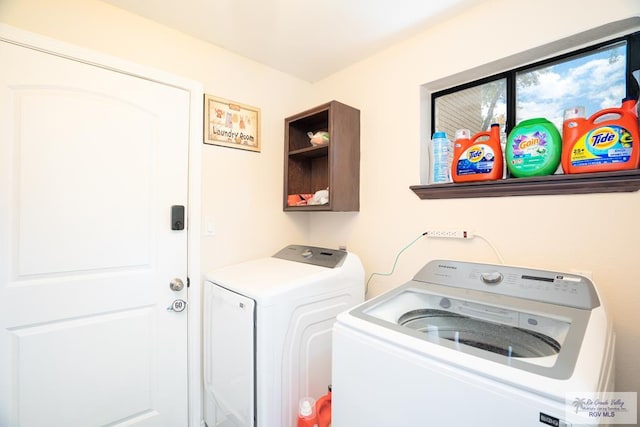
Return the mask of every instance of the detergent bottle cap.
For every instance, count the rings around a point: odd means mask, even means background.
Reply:
[[[433,139],[441,138],[446,139],[447,137],[445,132],[441,131],[436,131],[433,135]]]
[[[299,415],[304,417],[308,417],[313,415],[313,411],[315,403],[315,401],[311,398],[304,398],[300,400],[299,413]]]
[[[457,129],[455,135],[455,139],[470,139],[471,135],[471,133],[469,129]]]
[[[568,108],[564,110],[564,118],[565,122],[567,120],[579,118],[584,118],[586,117],[585,108],[584,106],[576,106],[574,107]]]

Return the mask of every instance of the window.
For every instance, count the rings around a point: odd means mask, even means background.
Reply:
[[[472,134],[489,129],[492,123],[501,123],[503,131],[506,124],[506,101],[507,97],[506,86],[506,78],[499,78],[483,83],[478,83],[470,87],[457,90],[453,92],[434,97],[435,107],[435,124],[432,129],[446,132],[449,138],[453,138],[457,129],[470,129]]]
[[[432,131],[445,131],[452,140],[457,129],[469,129],[472,134],[489,130],[492,123],[500,123],[503,139],[521,121],[542,116],[555,124],[561,130],[564,109],[578,106],[584,106],[587,117],[604,108],[620,107],[622,99],[626,97],[638,98],[638,85],[640,65],[640,33],[634,33],[627,36],[586,48],[480,80],[431,94],[432,109],[431,126]]]
[[[637,99],[640,92],[640,34],[636,20],[625,22],[628,33],[622,36],[611,36],[610,40],[570,51],[573,39],[567,38],[533,49],[546,59],[535,62],[534,56],[522,53],[518,56],[534,61],[524,66],[513,65],[521,58],[509,57],[496,61],[497,67],[506,71],[442,90],[429,91],[429,86],[443,88],[441,80],[425,85],[425,99],[430,105],[430,116],[423,117],[426,132],[445,131],[451,140],[458,129],[469,129],[472,134],[488,130],[492,123],[500,123],[504,143],[511,130],[522,121],[534,117],[543,117],[553,122],[561,132],[564,109],[585,106],[585,115],[590,116],[603,108],[620,107],[623,98]],[[442,199],[559,194],[578,194],[640,191],[640,169],[575,175],[571,176],[555,175],[527,178],[507,179],[484,182],[428,184],[428,158],[425,141],[421,141],[422,146],[421,155],[420,185],[409,186],[420,199]],[[578,40],[602,39],[603,27],[575,35]],[[612,34],[622,34],[621,23],[610,23],[605,30]],[[567,52],[553,57],[546,57],[558,51]],[[442,81],[453,81],[459,76],[452,76]],[[470,75],[479,75],[472,69]]]

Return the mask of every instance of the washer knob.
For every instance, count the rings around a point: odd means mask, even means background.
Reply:
[[[483,282],[489,285],[495,285],[501,282],[503,278],[503,276],[500,272],[496,271],[492,271],[494,272],[487,272],[481,273],[481,278]]]

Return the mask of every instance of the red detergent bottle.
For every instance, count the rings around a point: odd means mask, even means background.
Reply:
[[[470,131],[463,129],[456,132],[451,169],[451,174],[453,182],[465,182],[502,179],[503,175],[503,157],[502,148],[500,142],[500,125],[494,122],[491,126],[490,131],[476,133],[473,137],[469,138]],[[486,137],[487,139],[479,141],[481,137]]]
[[[318,423],[318,427],[330,427],[331,425],[332,409],[331,411],[332,389],[330,384],[328,387],[328,393],[318,399],[316,403],[316,411]]]
[[[640,163],[640,139],[635,99],[624,98],[620,108],[611,108],[600,110],[588,118],[584,118],[584,110],[580,107],[576,107],[565,110],[562,137],[562,158],[561,163],[565,174],[571,174],[636,169]]]

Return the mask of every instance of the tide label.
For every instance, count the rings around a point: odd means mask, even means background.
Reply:
[[[494,150],[489,146],[485,144],[475,144],[464,151],[457,160],[456,167],[456,172],[458,176],[477,174],[484,174],[489,173],[493,170],[495,158]]]
[[[629,162],[631,158],[633,142],[631,133],[625,127],[614,125],[609,126],[603,126],[595,128],[585,134],[578,139],[571,150],[570,161],[572,166],[577,167],[583,166],[612,164]]]

